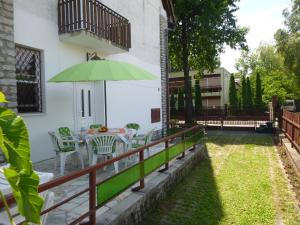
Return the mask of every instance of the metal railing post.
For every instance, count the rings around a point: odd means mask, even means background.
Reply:
[[[132,189],[132,191],[134,191],[135,192],[140,190],[144,188],[145,184],[144,183],[144,149],[140,151],[139,154],[140,171],[140,182],[139,186]]]
[[[96,225],[96,182],[96,170],[94,170],[90,172],[89,177],[89,185],[90,189],[89,194],[89,210],[91,213],[89,217],[90,224],[92,225]]]
[[[168,170],[169,168],[169,148],[168,150],[169,144],[169,140],[166,140],[165,143],[166,159],[165,167],[162,169],[157,172],[164,172]]]
[[[185,156],[185,143],[184,145],[185,138],[185,134],[183,133],[181,137],[183,146],[183,151],[181,156],[177,158],[179,160],[184,158]]]

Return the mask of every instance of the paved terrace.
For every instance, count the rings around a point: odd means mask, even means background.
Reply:
[[[67,224],[73,221],[88,211],[89,202],[88,192],[80,196],[65,204],[49,213],[47,220],[47,225],[58,225]],[[64,184],[50,190],[55,193],[54,203],[57,203],[71,196],[88,187],[89,179],[88,175],[74,180]],[[34,164],[34,169],[38,171],[45,172],[49,172],[54,173],[55,178],[60,176],[59,171],[59,159],[57,158],[42,161]],[[131,188],[130,188],[118,196],[113,200],[109,202],[101,208],[97,210],[97,216],[98,216],[105,212],[115,205],[120,201],[127,197],[131,192]],[[70,173],[81,169],[80,162],[76,154],[71,156],[67,159],[66,164],[65,175],[70,174]],[[103,170],[98,171],[97,176],[97,180],[99,181],[114,175],[115,171],[113,166],[110,166]],[[160,150],[164,149],[164,143],[157,145],[150,148],[150,155],[154,154]],[[87,163],[88,162],[86,150],[83,146],[81,150],[84,155],[85,166],[88,166]],[[119,171],[126,168],[126,164],[124,160],[119,163]],[[134,164],[134,160],[127,160],[127,166],[130,166]],[[155,172],[146,178],[145,182],[155,176]],[[145,156],[147,156],[147,151],[145,151]],[[57,166],[55,170],[55,163],[57,163]],[[136,158],[138,161],[138,155]]]

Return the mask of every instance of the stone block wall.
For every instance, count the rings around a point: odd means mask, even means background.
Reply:
[[[16,85],[15,62],[15,54],[14,31],[14,19],[13,4],[13,0],[0,0],[0,90],[6,95],[6,99],[10,102],[6,105],[10,108],[16,109],[17,105],[17,89]]]
[[[169,120],[169,110],[168,103],[169,105],[168,94],[168,23],[167,18],[163,17],[165,16],[160,16],[160,48],[161,68],[161,86],[162,106],[162,111],[161,109],[162,115],[162,127],[163,129],[167,128]]]

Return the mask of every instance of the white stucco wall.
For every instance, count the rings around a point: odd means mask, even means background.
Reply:
[[[158,76],[158,80],[154,81],[110,82],[107,83],[108,127],[122,127],[128,122],[137,122],[141,124],[141,132],[145,132],[154,127],[161,127],[161,123],[151,124],[151,108],[161,108],[160,59],[159,32],[159,16],[162,8],[160,0],[151,1],[141,0],[130,1],[116,0],[102,2],[122,15],[128,18],[132,25],[132,47],[128,53],[113,55],[106,55],[107,58],[130,62],[142,67]],[[15,43],[42,50],[43,56],[43,75],[46,81],[59,72],[68,67],[74,64],[86,61],[86,53],[93,49],[85,49],[79,46],[64,43],[59,40],[57,21],[57,0],[14,0],[15,16]],[[34,115],[23,115],[29,130],[32,149],[32,161],[38,161],[53,157],[54,155],[53,148],[47,133],[49,131],[54,130],[61,126],[68,126],[73,129],[74,127],[74,105],[73,84],[52,84],[45,83],[45,113]]]

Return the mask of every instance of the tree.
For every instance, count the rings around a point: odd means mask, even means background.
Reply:
[[[234,110],[235,112],[238,106],[238,101],[237,92],[235,84],[235,79],[233,74],[231,74],[229,88],[229,101],[230,109],[234,114]]]
[[[180,113],[184,112],[185,106],[184,98],[184,94],[182,89],[180,89],[178,93],[178,110]]]
[[[300,84],[300,0],[293,0],[291,12],[287,9],[283,10],[283,15],[285,19],[284,24],[285,22],[286,29],[279,29],[275,34],[276,46],[278,51],[284,58],[284,63],[289,72],[297,77],[298,84]]]
[[[262,95],[262,89],[261,84],[260,73],[256,73],[255,88],[255,98],[254,100],[255,106],[257,109],[261,109],[263,108]]]
[[[195,111],[196,115],[200,115],[202,111],[202,99],[200,85],[199,80],[196,80],[195,83]]]
[[[246,105],[248,108],[252,108],[253,107],[252,92],[251,87],[251,83],[249,77],[247,77],[246,82]]]
[[[176,111],[176,101],[174,92],[171,93],[170,103],[171,113],[175,113]]]
[[[247,87],[246,80],[245,76],[242,76],[241,89],[241,98],[240,96],[241,104],[242,108],[245,108],[247,105]]]
[[[224,44],[228,44],[231,48],[241,48],[246,49],[246,41],[245,36],[247,32],[247,28],[241,28],[236,25],[236,20],[234,13],[239,8],[235,5],[238,0],[225,1],[227,0],[216,0],[212,1],[204,0],[174,0],[174,7],[177,20],[174,31],[170,33],[170,57],[171,67],[176,70],[184,72],[185,88],[184,86],[185,98],[185,123],[192,123],[192,115],[193,109],[191,87],[189,80],[189,72],[190,68],[198,70],[202,73],[206,69],[211,71],[219,64],[218,55],[224,50]]]
[[[250,79],[253,85],[252,87],[256,94],[256,76],[259,72],[261,83],[262,100],[264,105],[272,100],[272,95],[278,95],[280,103],[289,98],[291,99],[300,98],[300,90],[299,85],[296,81],[296,76],[292,73],[289,72],[285,65],[284,61],[284,57],[277,51],[276,46],[268,45],[261,45],[259,48],[247,54],[242,55],[238,62],[246,62],[243,64],[239,64],[239,74],[245,74],[250,77]],[[241,101],[243,107],[243,93],[240,94]],[[242,88],[243,86],[243,78],[242,80]],[[244,56],[248,59],[243,59]]]

